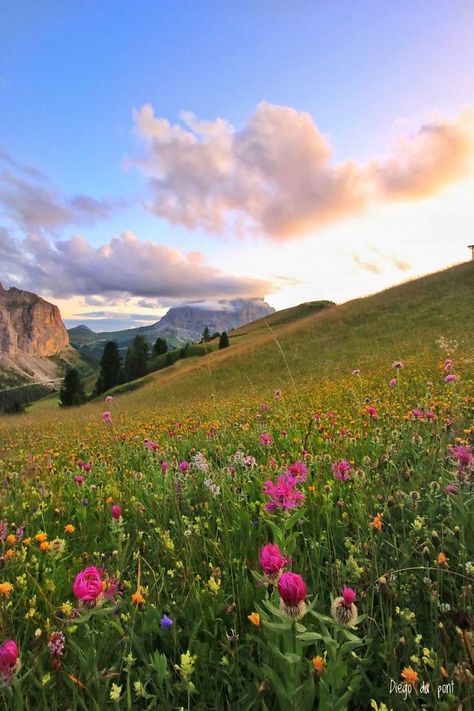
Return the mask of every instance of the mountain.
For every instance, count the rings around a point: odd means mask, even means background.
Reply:
[[[71,348],[67,332],[57,307],[33,293],[15,288],[5,289],[0,283],[0,406],[8,405],[11,401],[26,402],[42,395],[57,386],[66,366],[78,359],[77,353]]]
[[[103,332],[97,333],[83,325],[72,328],[68,331],[71,344],[82,353],[95,357],[100,359],[106,342],[113,339],[123,353],[136,335],[143,335],[151,345],[158,336],[166,338],[170,347],[179,347],[190,341],[197,341],[201,339],[203,330],[207,326],[211,333],[231,330],[272,313],[274,309],[261,298],[250,299],[222,300],[217,302],[215,307],[211,309],[202,308],[199,304],[176,307],[171,308],[161,319],[152,325],[112,332]]]

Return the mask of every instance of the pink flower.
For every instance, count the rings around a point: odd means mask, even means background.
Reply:
[[[102,420],[107,424],[112,424],[112,416],[110,411],[104,411],[102,414]]]
[[[116,504],[113,504],[111,508],[112,517],[116,520],[120,520],[122,513],[122,509],[120,505]]]
[[[163,473],[167,473],[166,472],[169,468],[169,464],[167,461],[163,460],[160,465],[161,469]]]
[[[265,509],[270,512],[274,512],[278,508],[286,510],[301,506],[304,496],[302,492],[295,488],[295,479],[290,475],[280,475],[275,482],[269,480],[264,483],[263,493],[269,496],[271,500],[265,504]]]
[[[185,460],[184,460],[180,462],[179,467],[180,471],[184,473],[186,473],[188,470],[190,465],[188,464],[190,463]]]
[[[427,410],[425,414],[425,418],[429,421],[431,421],[435,419],[435,415],[431,410]]]
[[[411,411],[412,416],[416,419],[418,419],[423,418],[424,414],[422,410],[416,408]]]
[[[460,467],[467,467],[471,462],[473,458],[472,452],[470,447],[465,445],[457,445],[451,448],[451,452],[452,456],[457,460]]]
[[[367,414],[371,417],[376,418],[378,415],[377,409],[375,406],[371,405],[366,408],[366,410]]]
[[[456,381],[458,378],[457,374],[451,373],[446,376],[445,375],[444,382],[447,383],[456,382]]]
[[[78,573],[73,584],[73,592],[76,599],[85,602],[90,602],[94,601],[100,596],[103,591],[103,581],[102,577],[103,571],[95,566],[90,566]]]
[[[19,659],[19,651],[16,642],[12,640],[7,640],[0,645],[0,675],[2,676],[5,683],[9,682],[17,666]]]
[[[82,469],[84,466],[84,461],[82,459],[78,459],[77,462],[77,464],[78,468]]]
[[[447,494],[458,494],[459,490],[456,484],[454,483],[448,483],[444,488],[444,492]]]
[[[277,579],[281,570],[288,562],[276,544],[267,544],[260,550],[260,561],[262,569],[265,574],[270,581],[273,582]]]
[[[80,486],[82,486],[84,482],[84,477],[80,475],[76,475],[75,478],[76,483]]]
[[[114,399],[113,396],[109,395],[105,397],[105,402],[107,403],[111,403],[113,400]]]
[[[304,461],[298,460],[292,464],[287,467],[287,473],[294,479],[294,483],[300,483],[306,481],[307,475],[307,467]]]
[[[88,473],[89,472],[91,471],[92,465],[89,463],[85,463],[83,467],[84,472]]]
[[[158,449],[158,445],[157,443],[153,441],[148,439],[144,439],[143,444],[146,448],[153,452],[154,452]]]
[[[260,410],[263,412],[265,412],[269,410],[269,406],[267,402],[266,404],[265,402],[260,404]]]
[[[262,433],[260,436],[259,441],[260,445],[265,446],[269,446],[271,445],[273,441],[272,436],[268,433]]]
[[[331,468],[333,476],[336,479],[345,482],[351,480],[352,468],[350,464],[347,460],[343,459],[344,460],[337,461],[333,463]]]
[[[389,385],[391,388],[396,387],[397,383],[397,379],[396,378],[392,378],[389,382]]]
[[[394,369],[403,369],[404,367],[404,363],[400,360],[398,360],[393,362],[391,367]]]
[[[341,591],[344,606],[349,608],[356,600],[356,592],[352,588],[344,586]]]
[[[445,371],[450,371],[453,365],[453,360],[451,359],[446,359],[443,366]]]
[[[278,589],[280,596],[280,604],[283,610],[291,619],[295,620],[303,616],[306,611],[305,599],[307,594],[307,587],[300,575],[290,572],[284,572],[280,577],[278,581]]]

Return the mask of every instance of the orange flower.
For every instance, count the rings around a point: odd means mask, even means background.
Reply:
[[[318,655],[312,659],[312,663],[315,671],[318,676],[321,676],[324,672],[326,664],[325,660],[322,656]]]
[[[316,491],[316,486],[312,485],[308,486],[308,491],[312,493],[315,493]]]
[[[370,525],[374,530],[381,531],[383,526],[383,513],[377,513],[373,518],[371,522],[370,521]]]
[[[49,550],[50,546],[49,542],[45,541],[42,541],[39,547],[42,552],[46,552]]]
[[[413,686],[418,682],[418,673],[410,666],[406,666],[408,667],[404,667],[401,673],[401,677],[404,681]]]
[[[15,535],[11,534],[7,536],[7,539],[6,539],[9,545],[13,545],[16,543],[16,539]]]
[[[48,534],[44,532],[39,532],[39,533],[35,535],[35,540],[40,543],[41,543],[47,540]]]
[[[255,612],[253,612],[247,616],[252,625],[259,627],[260,625],[260,617],[259,613]]]
[[[2,582],[4,583],[0,583],[0,596],[7,597],[9,597],[10,593],[13,589],[13,585],[9,582]]]
[[[70,534],[74,533],[75,531],[75,526],[72,524],[67,524],[64,529],[65,533]]]
[[[445,553],[441,551],[438,555],[436,561],[438,565],[442,565],[447,566],[449,561]]]
[[[112,504],[113,500],[114,499],[110,496],[106,499],[106,503],[108,504]]]
[[[8,549],[5,553],[5,558],[8,560],[14,558],[15,554],[14,550],[12,549]]]
[[[84,689],[86,688],[85,685],[74,676],[72,674],[68,674],[68,676],[73,683],[79,686]]]
[[[131,600],[134,605],[144,605],[145,603],[145,599],[141,593],[137,590],[136,592],[132,594]]]
[[[31,537],[28,537],[24,539],[23,542],[24,545],[29,545],[31,542]]]

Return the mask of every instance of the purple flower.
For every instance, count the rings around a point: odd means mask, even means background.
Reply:
[[[160,624],[161,629],[166,630],[170,629],[171,628],[173,624],[173,620],[165,614],[161,617]]]
[[[259,441],[260,445],[265,446],[269,446],[271,445],[273,441],[272,436],[268,433],[265,432],[260,435]]]
[[[458,378],[457,374],[451,373],[444,377],[444,382],[447,383],[455,382]]]
[[[188,461],[184,460],[180,462],[179,467],[180,471],[184,473],[188,471],[189,467],[190,466]]]
[[[294,479],[294,483],[298,483],[306,481],[307,475],[307,467],[305,463],[301,460],[297,460],[292,464],[287,467],[287,474],[291,476]]]
[[[458,488],[456,484],[454,483],[448,483],[444,488],[444,492],[447,494],[458,494]]]

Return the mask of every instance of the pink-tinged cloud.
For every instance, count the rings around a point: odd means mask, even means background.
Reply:
[[[248,231],[276,240],[285,240],[305,234],[364,211],[370,203],[421,199],[433,195],[471,170],[474,152],[474,113],[466,112],[452,122],[440,120],[422,127],[413,136],[397,141],[386,157],[375,159],[365,164],[349,161],[338,164],[334,163],[329,142],[308,113],[299,112],[292,108],[261,102],[242,130],[238,131],[223,119],[205,122],[188,113],[181,113],[182,125],[170,124],[167,119],[157,117],[149,104],[134,113],[136,129],[144,145],[144,155],[134,162],[147,175],[149,192],[148,210],[174,223],[191,228],[201,228],[211,233],[222,233],[230,226],[238,232]]]
[[[266,281],[228,274],[207,263],[200,252],[183,253],[171,248],[148,241],[140,241],[132,232],[125,232],[119,237],[114,237],[105,245],[95,248],[84,237],[77,235],[69,239],[53,243],[44,236],[31,235],[21,241],[15,240],[5,230],[0,228],[0,245],[1,271],[8,280],[25,288],[35,289],[59,298],[66,298],[77,294],[86,295],[106,295],[108,299],[124,295],[176,300],[205,299],[229,299],[262,296],[276,290],[276,286]]]

